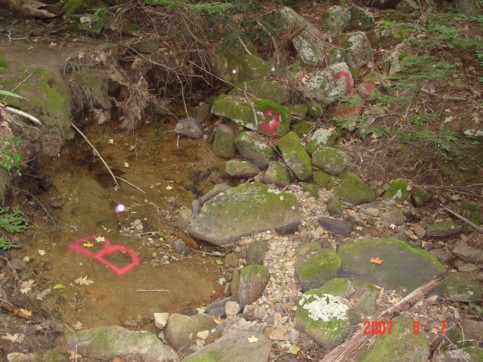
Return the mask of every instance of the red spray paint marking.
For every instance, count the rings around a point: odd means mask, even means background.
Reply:
[[[362,100],[361,101],[355,108],[349,109],[337,109],[334,113],[335,116],[347,116],[353,114],[360,114],[366,101],[369,97],[371,92],[373,92],[375,88],[373,84],[369,83],[363,83],[362,86],[362,90],[360,86],[359,91],[361,95]]]
[[[78,240],[70,244],[69,248],[75,251],[90,257],[94,258],[103,264],[111,268],[115,272],[120,275],[125,273],[131,270],[135,266],[139,264],[139,260],[137,255],[134,250],[128,248],[124,246],[118,245],[110,245],[110,241],[106,238],[104,238],[104,246],[102,249],[95,253],[85,248],[83,244],[89,241],[96,242],[97,235],[89,236]],[[106,260],[105,256],[117,251],[125,252],[130,255],[132,262],[123,267],[119,267],[116,265]]]
[[[346,78],[345,79],[345,94],[348,94],[349,90],[350,92],[351,84],[351,75],[346,71],[340,71],[334,75],[334,80],[337,81],[342,77]]]
[[[259,127],[261,131],[262,131],[267,134],[272,135],[273,135],[277,126],[280,122],[280,117],[277,111],[273,110],[274,109],[270,109],[266,111],[262,114],[266,117],[271,116],[273,116],[273,119],[269,122],[265,122],[261,123]]]

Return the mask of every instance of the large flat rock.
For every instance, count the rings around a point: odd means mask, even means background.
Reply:
[[[204,204],[199,214],[193,218],[188,227],[188,232],[194,237],[221,246],[238,241],[241,237],[267,230],[275,230],[281,233],[286,233],[295,231],[300,221],[300,215],[297,201],[293,195],[269,187],[269,186],[257,182],[246,184],[235,187],[219,194]]]

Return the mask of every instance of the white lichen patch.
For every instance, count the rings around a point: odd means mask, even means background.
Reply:
[[[333,132],[327,129],[319,128],[313,134],[311,138],[311,141],[313,141],[317,143],[319,145],[326,145],[332,133]]]
[[[277,195],[281,193],[281,191],[277,189],[275,189],[269,188],[267,191],[267,192],[277,194]]]
[[[324,294],[321,296],[311,294],[311,295],[303,294],[299,302],[300,306],[308,311],[308,317],[316,321],[328,322],[335,319],[342,320],[347,320],[349,307],[342,302],[341,298],[328,294]]]

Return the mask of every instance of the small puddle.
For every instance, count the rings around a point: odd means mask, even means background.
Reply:
[[[51,287],[51,293],[41,303],[53,316],[71,326],[78,322],[85,328],[106,325],[126,325],[149,328],[153,312],[171,312],[194,313],[196,308],[223,296],[224,287],[218,283],[223,271],[214,258],[194,252],[185,258],[174,250],[173,242],[179,238],[192,247],[196,247],[194,241],[178,227],[178,213],[181,207],[191,208],[191,202],[223,179],[223,161],[213,155],[206,140],[179,138],[172,132],[174,122],[167,120],[146,125],[134,132],[117,130],[113,125],[91,127],[85,134],[115,173],[127,182],[118,179],[121,186],[116,192],[112,178],[100,160],[85,141],[79,137],[63,151],[62,155],[44,170],[48,191],[35,197],[43,203],[44,211],[35,198],[29,203],[37,209],[33,227],[28,234],[33,240],[24,242],[24,251],[12,251],[12,258],[24,258],[26,249],[31,250],[29,266],[38,291]],[[125,205],[124,212],[115,212],[118,205]],[[46,214],[45,209],[56,222],[55,227]]]

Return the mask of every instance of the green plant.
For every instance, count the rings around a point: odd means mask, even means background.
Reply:
[[[7,208],[0,208],[0,228],[1,228],[10,233],[17,233],[22,232],[28,229],[30,225],[24,214],[17,208],[11,211]]]
[[[14,248],[18,248],[18,245],[14,243],[10,240],[6,238],[3,236],[1,236],[0,239],[0,249],[4,250],[8,250]]]
[[[443,158],[447,160],[451,159],[459,154],[460,142],[456,133],[444,130],[441,130],[434,132],[427,128],[419,131],[409,130],[411,131],[402,131],[398,132],[399,139],[404,143],[419,144],[421,148],[426,148],[438,150]]]
[[[184,0],[143,0],[143,5],[155,5],[164,6],[169,9],[175,10],[176,9],[182,9],[194,11],[198,11],[205,12],[211,15],[221,14],[228,10],[234,8],[233,4],[227,3],[216,2],[206,3],[196,3],[192,4]]]
[[[20,137],[10,134],[1,141],[0,146],[0,166],[9,172],[20,164],[21,159],[21,155],[20,151],[21,141]]]

